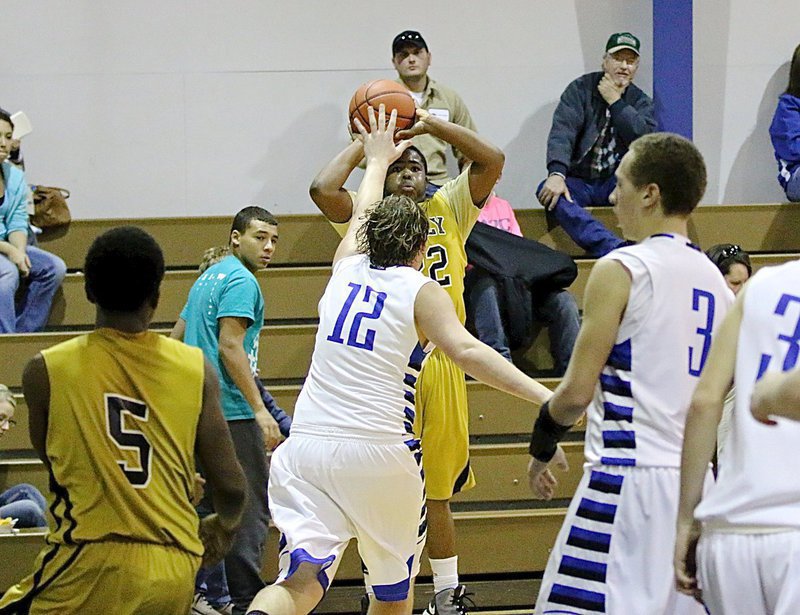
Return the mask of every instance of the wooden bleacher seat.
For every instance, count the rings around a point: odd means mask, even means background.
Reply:
[[[564,446],[572,469],[562,477],[556,500],[549,503],[533,502],[527,483],[527,439],[536,411],[530,404],[469,381],[471,455],[479,486],[454,499],[462,575],[483,575],[499,573],[534,574],[542,571],[566,511],[564,507],[582,473],[581,427]],[[79,328],[89,328],[94,320],[94,308],[84,298],[81,270],[86,250],[93,239],[104,230],[127,222],[140,226],[155,236],[164,250],[168,270],[162,290],[161,304],[154,320],[164,331],[177,318],[196,275],[196,267],[206,247],[227,243],[230,217],[124,220],[76,220],[67,228],[42,237],[42,247],[61,256],[71,271],[55,304],[48,333],[0,336],[0,349],[3,359],[0,381],[17,388],[25,361],[41,349],[74,335]],[[262,376],[271,382],[269,388],[281,407],[292,410],[310,359],[316,328],[316,305],[330,274],[330,262],[339,237],[320,215],[281,216],[279,246],[272,266],[258,277],[265,295],[267,323],[260,338]],[[703,247],[725,242],[737,243],[752,254],[755,268],[791,260],[800,249],[800,209],[795,205],[750,205],[702,206],[693,216],[689,236]],[[23,399],[19,397],[18,426],[0,441],[0,488],[19,482],[29,482],[47,490],[44,466],[34,458],[27,432],[27,414]],[[27,531],[14,536],[0,536],[0,561],[14,562],[14,566],[0,566],[0,592],[29,569],[42,543],[43,533]],[[579,258],[583,254],[560,229],[548,230],[544,211],[537,209],[516,212],[524,234]],[[342,580],[362,578],[356,551],[351,545],[344,558],[338,577]],[[278,532],[270,530],[264,577],[275,578]],[[593,259],[580,258],[578,278],[571,288],[580,302]],[[537,368],[548,368],[546,337],[541,337],[528,354]],[[593,208],[593,213],[611,229],[616,228],[611,208]],[[560,380],[548,379],[542,381],[553,389]],[[425,559],[422,575],[431,575]]]
[[[231,217],[198,217],[194,218],[174,218],[75,220],[68,226],[43,235],[40,241],[43,248],[61,256],[70,270],[81,269],[87,248],[95,237],[109,228],[123,224],[134,224],[150,232],[161,244],[168,267],[196,267],[204,250],[211,246],[227,244]],[[716,243],[737,243],[750,253],[795,251],[800,249],[800,207],[788,204],[703,205],[693,214],[690,226],[690,237],[705,249]],[[280,241],[272,266],[329,264],[339,239],[332,227],[320,214],[280,216]],[[560,229],[548,230],[543,208],[517,210],[517,217],[524,236],[541,241],[574,256],[583,254]],[[612,231],[617,227],[611,207],[600,207],[589,210]]]
[[[330,275],[330,265],[272,268],[257,274],[266,302],[265,315],[268,321],[307,319],[317,319],[317,304],[324,290]],[[85,299],[83,274],[77,272],[68,274],[62,287],[62,292],[57,295],[47,328],[88,327],[94,323],[94,306]],[[183,307],[191,287],[198,275],[196,270],[166,271],[161,291],[162,297],[153,320],[154,323],[174,323]],[[577,261],[578,276],[569,289],[575,296],[579,306],[581,306],[586,282],[596,259],[581,259]],[[754,270],[786,262],[795,258],[793,254],[756,254],[751,257]]]
[[[257,274],[265,299],[268,320],[317,319],[317,305],[330,275],[330,265],[325,266],[272,268]],[[47,328],[88,327],[94,323],[95,307],[85,299],[84,275],[78,271],[67,275],[62,286],[62,290],[56,296]],[[154,323],[174,323],[183,308],[192,285],[198,276],[197,269],[187,270],[167,270],[161,288],[161,298],[153,320]]]

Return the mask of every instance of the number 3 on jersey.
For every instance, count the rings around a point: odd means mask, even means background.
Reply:
[[[375,320],[379,318],[384,306],[387,296],[386,292],[378,292],[369,286],[353,283],[348,283],[351,290],[338,316],[332,332],[326,339],[332,342],[372,351],[374,347],[375,330],[367,328],[364,333],[363,341],[359,341],[360,331],[363,320]],[[350,325],[346,342],[342,335],[350,310],[363,287],[364,289],[363,302],[371,306],[371,311],[360,311],[355,314]]]
[[[126,460],[118,460],[117,463],[132,486],[138,489],[147,487],[151,477],[152,446],[148,439],[141,431],[126,427],[126,416],[135,417],[144,422],[148,420],[148,407],[143,401],[107,393],[104,395],[108,434],[116,446],[122,451],[134,451],[138,453],[138,463],[131,464]]]
[[[793,332],[790,334],[783,333],[778,335],[778,340],[786,343],[787,347],[781,368],[784,372],[794,368],[800,354],[800,317],[795,323]],[[800,297],[787,294],[783,294],[780,298],[774,312],[775,315],[786,318],[787,314],[787,310],[794,304],[800,303]],[[768,368],[772,359],[772,355],[766,354],[761,354],[759,369],[757,379],[761,378]]]
[[[698,359],[693,358],[697,355],[697,350],[690,345],[688,352],[689,363],[688,368],[689,374],[693,376],[700,376],[710,349],[715,310],[715,298],[713,294],[707,291],[693,288],[692,310],[699,313],[705,312],[705,326],[696,328],[696,332],[702,339],[702,343]]]

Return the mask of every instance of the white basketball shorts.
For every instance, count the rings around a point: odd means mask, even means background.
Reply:
[[[584,473],[548,561],[535,610],[536,615],[585,615],[603,613],[614,615],[704,615],[701,604],[676,591],[672,564],[676,532],[676,522],[679,493],[679,472],[678,468],[606,466],[584,467]]]
[[[800,531],[788,531],[773,533],[736,533],[717,531],[703,531],[698,547],[698,578],[702,592],[703,599],[712,615],[800,615]]]
[[[383,601],[406,600],[412,578],[418,573],[420,556],[426,535],[424,482],[421,473],[421,457],[418,441],[384,443],[352,437],[313,436],[294,433],[273,453],[269,481],[269,503],[274,523],[282,533],[279,580],[289,578],[303,561],[320,565],[319,581],[325,591],[334,576],[346,546],[352,538],[357,538],[359,554],[368,570],[376,599]]]

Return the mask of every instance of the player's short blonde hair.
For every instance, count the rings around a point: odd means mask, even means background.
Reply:
[[[384,267],[410,264],[427,241],[429,229],[429,221],[426,213],[420,205],[407,196],[389,195],[369,208],[366,213],[366,220],[356,234],[359,251],[368,255],[373,266]]]
[[[216,246],[207,249],[203,254],[201,262],[199,266],[199,272],[203,273],[210,267],[217,263],[230,254],[230,246]]]

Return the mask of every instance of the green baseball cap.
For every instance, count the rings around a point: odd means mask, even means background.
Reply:
[[[629,32],[614,33],[610,36],[606,45],[606,53],[612,54],[623,49],[630,49],[638,55],[640,54],[640,42],[638,38]]]

